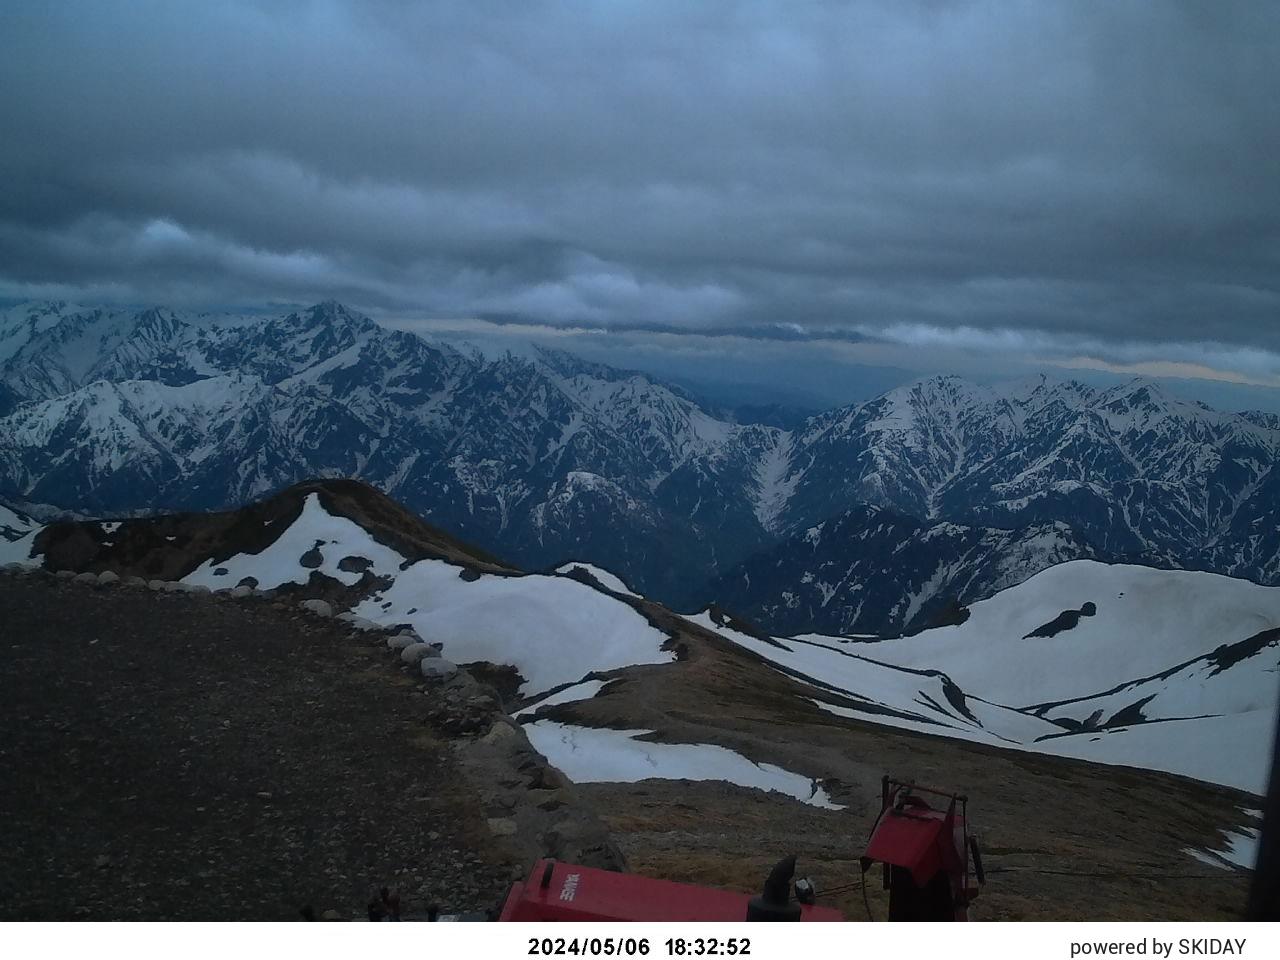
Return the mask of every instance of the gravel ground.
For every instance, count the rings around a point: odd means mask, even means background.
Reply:
[[[446,909],[482,909],[497,903],[514,871],[509,851],[491,836],[443,735],[423,723],[431,701],[376,648],[349,637],[339,625],[303,614],[291,605],[56,581],[45,574],[0,577],[0,650],[6,658],[0,692],[0,919],[296,920],[303,905],[356,918],[379,886],[398,888],[408,910],[436,901]]]

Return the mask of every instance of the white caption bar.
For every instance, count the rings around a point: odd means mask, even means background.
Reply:
[[[1280,957],[1280,928],[1272,924],[1220,923],[824,924],[634,924],[363,923],[11,924],[0,925],[0,954],[18,959],[27,957],[108,960],[347,960],[374,955],[427,960],[520,960],[524,958],[637,957],[653,960],[673,958],[746,957],[755,960],[790,960],[796,956],[853,958],[871,950],[887,951],[883,955],[915,957],[930,949],[944,956],[990,960],[1072,960],[1102,956],[1164,958],[1246,958],[1260,960]]]

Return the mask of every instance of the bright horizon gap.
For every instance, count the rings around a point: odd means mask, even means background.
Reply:
[[[511,335],[565,339],[576,337],[644,337],[657,342],[778,344],[780,349],[814,343],[849,355],[849,365],[892,363],[893,359],[882,348],[908,345],[889,339],[859,341],[807,332],[799,325],[785,325],[798,335],[789,338],[755,337],[736,332],[660,330],[546,324],[532,321],[500,321],[479,317],[440,318],[372,317],[382,325],[412,332]],[[1061,357],[1022,353],[1016,355],[1020,364],[1165,380],[1210,382],[1271,390],[1280,389],[1280,375],[1256,375],[1218,366],[1165,357],[1119,362],[1083,352]],[[1204,343],[1174,343],[1177,352],[1193,351],[1203,347],[1224,351],[1232,348],[1211,341]],[[974,356],[977,351],[955,344],[938,344],[936,349]],[[924,366],[913,368],[924,376],[948,373],[946,369],[931,372]],[[1267,357],[1273,356],[1265,351],[1253,351]],[[1280,355],[1273,358],[1280,370]]]
[[[1104,344],[1040,333],[1028,339],[1025,332],[998,328],[889,326],[885,336],[853,339],[789,323],[751,329],[688,329],[567,324],[465,315],[426,316],[359,306],[332,297],[312,302],[273,300],[261,305],[223,305],[213,310],[199,311],[145,302],[113,303],[57,298],[88,310],[100,305],[126,310],[172,309],[181,314],[271,315],[308,309],[317,303],[333,301],[388,328],[453,341],[491,355],[509,350],[517,353],[541,342],[618,369],[634,370],[702,393],[705,399],[730,406],[751,405],[739,397],[760,386],[777,395],[761,402],[817,411],[870,400],[898,386],[929,377],[954,375],[978,383],[995,384],[1044,374],[1080,380],[1100,389],[1134,378],[1155,379],[1179,396],[1228,412],[1260,410],[1280,413],[1280,357],[1263,350],[1214,342],[1116,343],[1114,358],[1100,352]],[[10,307],[46,299],[9,300]],[[784,328],[789,336],[767,335]]]

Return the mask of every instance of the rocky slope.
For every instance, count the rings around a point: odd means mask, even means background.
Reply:
[[[502,710],[497,693],[463,674],[429,682],[404,669],[385,644],[387,634],[306,613],[293,602],[258,594],[241,599],[186,590],[149,590],[143,582],[85,574],[74,580],[28,569],[0,573],[0,605],[5,611],[6,666],[0,685],[6,704],[0,750],[8,774],[0,785],[0,915],[9,920],[297,920],[308,906],[317,918],[362,918],[380,886],[397,891],[404,913],[423,916],[431,903],[446,911],[490,911],[537,855],[556,855],[614,868],[624,865],[598,821],[563,778],[542,761]]]

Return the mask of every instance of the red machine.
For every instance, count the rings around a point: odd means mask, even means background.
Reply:
[[[771,908],[785,911],[786,916],[759,918],[810,921],[839,921],[845,919],[839,911],[814,905],[789,902],[789,889],[783,905],[765,902],[768,895],[753,898],[748,895],[545,860],[539,860],[525,882],[514,884],[502,907],[499,921],[741,921],[754,918],[753,913],[769,913]],[[775,875],[788,862],[775,867]],[[795,858],[789,858],[792,871]]]
[[[499,921],[844,921],[840,911],[815,904],[818,893],[806,879],[794,882],[795,856],[776,864],[759,897],[546,860],[538,861],[526,880],[513,885],[501,908]],[[976,897],[984,876],[976,839],[968,834],[966,798],[885,777],[882,782],[882,807],[861,860],[864,897],[867,872],[877,862],[884,865],[884,883],[889,892],[889,921],[968,920],[968,905]],[[946,798],[946,809],[934,809],[920,794]],[[855,886],[851,884],[825,891],[831,893]],[[970,855],[976,883],[970,883]]]
[[[861,862],[864,877],[874,862],[884,864],[884,886],[890,892],[889,921],[938,920],[968,921],[968,904],[977,897],[984,876],[977,839],[968,833],[967,797],[891,779],[886,775],[882,781],[882,806]],[[946,799],[946,810],[935,809],[921,797],[922,793]],[[975,884],[970,882],[970,853],[973,859]]]

